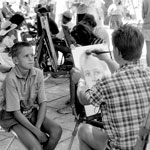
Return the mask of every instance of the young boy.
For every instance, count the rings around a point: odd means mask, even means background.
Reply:
[[[82,104],[91,104],[95,106],[99,106],[102,112],[102,120],[104,124],[104,130],[101,130],[93,126],[85,124],[81,126],[78,132],[79,140],[80,150],[101,150],[106,148],[107,144],[109,145],[111,150],[132,150],[136,143],[139,132],[140,127],[144,121],[149,107],[150,101],[150,68],[144,66],[139,63],[141,57],[144,40],[142,33],[136,28],[129,25],[124,25],[113,32],[112,36],[113,50],[114,57],[117,63],[119,64],[119,68],[110,76],[104,77],[100,80],[97,80],[96,84],[88,90],[84,83],[79,80],[78,85],[78,89],[80,100]],[[112,71],[116,68],[113,66],[114,62],[105,54],[96,55],[98,58],[105,61],[108,65]],[[73,75],[73,79],[76,79],[79,74],[75,73]],[[98,50],[91,52],[96,54]]]
[[[4,83],[4,103],[3,108],[0,113],[0,123],[3,128],[9,131],[12,129],[17,135],[20,140],[28,150],[34,149],[39,150],[53,150],[56,146],[61,136],[62,132],[62,128],[56,123],[46,117],[46,101],[47,101],[44,89],[43,75],[42,71],[37,68],[34,68],[34,57],[33,50],[30,44],[25,42],[19,42],[14,45],[11,50],[9,54],[12,58],[15,66],[8,74]]]

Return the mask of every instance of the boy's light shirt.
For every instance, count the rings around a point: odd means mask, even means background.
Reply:
[[[3,107],[8,111],[12,111],[19,110],[20,108],[20,103],[21,101],[25,104],[22,106],[29,108],[35,104],[35,103],[39,104],[47,100],[45,92],[44,84],[43,79],[43,72],[37,68],[33,68],[28,76],[27,80],[21,73],[17,66],[13,68],[12,69],[10,73],[9,72],[6,78],[6,93],[5,93],[7,104],[6,102],[6,106]]]

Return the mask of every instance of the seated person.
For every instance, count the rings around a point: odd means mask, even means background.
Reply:
[[[90,150],[94,150],[105,149],[108,144],[110,149],[117,150],[129,150],[133,149],[136,143],[138,136],[140,128],[146,117],[148,110],[149,110],[150,98],[149,90],[150,86],[150,68],[142,65],[140,62],[144,41],[142,33],[135,27],[128,25],[123,25],[123,26],[114,31],[112,35],[113,51],[115,60],[119,64],[119,68],[116,71],[117,64],[109,58],[108,58],[106,54],[102,54],[98,55],[94,54],[94,56],[99,58],[100,60],[104,60],[108,65],[112,72],[112,76],[105,76],[89,89],[83,84],[80,83],[83,82],[79,80],[78,85],[79,90],[80,100],[82,104],[91,104],[100,107],[102,114],[102,122],[104,123],[104,127],[102,130],[91,125],[83,124],[80,128],[78,132],[79,140],[79,144],[80,150],[86,149]],[[79,78],[79,74],[74,69],[73,77],[72,75],[74,81],[77,81],[77,75]]]
[[[0,112],[0,125],[7,131],[13,130],[17,135],[19,139],[27,149],[48,150],[54,150],[61,136],[62,132],[62,128],[58,124],[51,120],[46,116],[46,102],[47,100],[44,87],[43,74],[40,69],[34,67],[34,59],[33,48],[29,43],[25,42],[19,42],[14,45],[9,53],[13,60],[15,67],[8,73],[5,81],[4,82],[4,96],[2,108]]]
[[[62,26],[67,26],[70,32],[71,32],[73,28],[75,25],[71,22],[72,18],[72,15],[70,11],[65,11],[62,15]],[[64,34],[62,28],[61,31],[55,36],[61,39],[64,39]]]
[[[12,67],[14,67],[14,64],[11,57],[8,54],[11,47],[13,46],[16,39],[15,34],[16,36],[15,28],[16,30],[17,25],[15,24],[13,24],[9,21],[5,21],[1,24],[0,37],[0,89],[1,87],[1,86],[6,76],[7,72],[9,72]]]
[[[11,17],[9,20],[10,22],[17,25],[16,30],[16,40],[14,41],[18,42],[16,41],[21,41],[24,39],[22,38],[24,33],[23,32],[21,29],[21,28],[23,25],[25,21],[25,20],[24,16],[18,13],[16,13],[12,16]]]
[[[91,29],[86,25],[82,23],[78,23],[73,29],[71,33],[72,37],[75,39],[76,43],[82,46],[90,45],[99,44],[103,43],[104,42],[103,39],[97,37],[93,34]]]
[[[110,44],[109,37],[108,33],[104,27],[101,26],[103,25],[98,25],[95,20],[95,17],[93,15],[89,14],[85,14],[85,15],[82,21],[80,22],[86,25],[92,30],[93,34],[99,38],[103,39],[103,41],[104,41],[109,45]]]

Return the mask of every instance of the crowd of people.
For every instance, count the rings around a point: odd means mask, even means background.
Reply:
[[[142,7],[143,27],[141,32],[137,27],[127,24],[123,24],[122,18],[124,17],[123,4],[122,0],[114,0],[108,9],[108,14],[110,17],[109,27],[113,30],[112,39],[109,38],[108,32],[103,25],[104,15],[102,12],[103,1],[99,2],[95,0],[70,1],[64,0],[64,10],[60,4],[62,3],[57,2],[60,10],[56,9],[57,14],[53,13],[54,8],[49,6],[42,2],[35,7],[35,22],[34,27],[36,28],[38,37],[43,36],[43,31],[40,16],[45,13],[50,13],[48,19],[49,29],[57,56],[60,51],[64,57],[64,65],[73,65],[70,71],[71,75],[71,81],[77,88],[76,94],[81,105],[92,105],[101,109],[101,120],[103,124],[103,128],[98,128],[88,124],[82,124],[79,129],[78,133],[79,145],[79,150],[103,150],[107,149],[114,150],[132,150],[136,144],[141,126],[146,118],[150,105],[150,61],[149,46],[150,36],[149,32],[150,16],[150,4],[149,0],[143,0]],[[19,35],[20,31],[25,23],[30,10],[27,1],[21,9],[23,13],[14,11],[7,1],[3,1],[3,7],[0,12],[0,125],[7,131],[13,130],[17,135],[19,139],[28,150],[53,150],[57,146],[62,134],[62,126],[48,118],[46,113],[47,109],[46,103],[47,99],[44,86],[44,78],[42,70],[36,67],[34,61],[34,53],[32,45],[28,41],[23,38],[19,39],[24,33]],[[86,46],[98,44],[106,44],[110,49],[110,42],[114,48],[112,50],[113,58],[107,53],[102,53],[103,49],[97,49],[87,50],[82,53],[80,61],[80,69],[75,68],[71,50],[72,46]],[[147,65],[141,64],[140,60],[143,50],[144,40],[146,41],[147,51],[146,59]],[[71,46],[66,44],[64,31],[62,27],[67,27],[70,35]],[[52,6],[55,4],[51,1],[50,1]]]

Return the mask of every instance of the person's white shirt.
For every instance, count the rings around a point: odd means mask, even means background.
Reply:
[[[109,35],[106,29],[101,25],[98,25],[94,28],[93,33],[93,34],[97,36],[99,38],[103,39],[108,45],[109,46],[110,46],[110,42]]]
[[[72,30],[75,25],[75,24],[70,21],[71,22],[69,22],[66,24],[61,24],[68,27],[71,32]],[[64,37],[64,33],[62,27],[60,31],[56,36],[56,37],[60,38],[58,39],[63,39]]]

